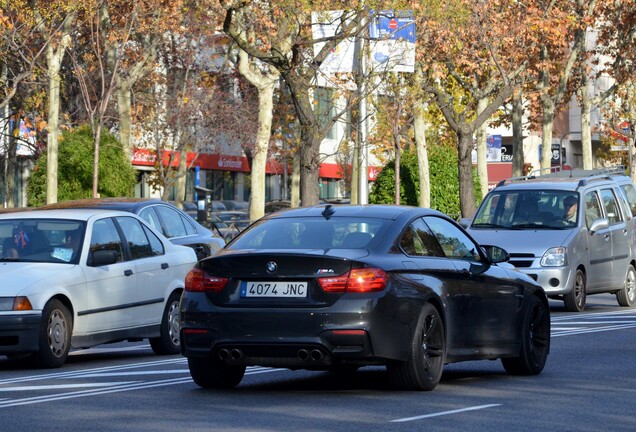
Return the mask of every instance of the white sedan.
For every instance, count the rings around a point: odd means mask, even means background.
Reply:
[[[58,367],[65,363],[70,348],[88,347],[110,342],[148,338],[154,352],[158,354],[179,353],[179,302],[186,275],[197,260],[193,249],[173,244],[134,214],[107,210],[66,209],[19,212],[0,215],[0,355],[15,356],[29,354],[41,367]]]

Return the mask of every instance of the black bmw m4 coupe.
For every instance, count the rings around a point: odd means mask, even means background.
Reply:
[[[199,261],[188,275],[180,304],[181,348],[195,383],[204,388],[230,388],[239,385],[248,366],[353,372],[362,366],[385,365],[391,387],[406,390],[432,390],[438,385],[445,363],[482,359],[501,359],[503,367],[509,374],[534,375],[542,372],[550,349],[550,314],[547,298],[541,286],[506,262],[510,255],[499,247],[477,244],[456,222],[436,210],[405,206],[373,205],[326,205],[286,210],[264,216],[215,255]]]

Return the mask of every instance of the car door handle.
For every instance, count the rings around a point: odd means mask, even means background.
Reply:
[[[133,273],[133,271],[129,269],[128,269],[124,271],[124,275],[127,276],[131,276]]]
[[[162,263],[161,265],[161,269],[165,270],[166,269],[170,266],[169,265],[168,263]]]

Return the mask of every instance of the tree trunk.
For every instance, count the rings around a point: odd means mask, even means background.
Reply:
[[[394,185],[395,189],[394,200],[396,205],[400,205],[400,181],[401,177],[400,173],[401,153],[399,143],[396,139],[395,146],[395,168]]]
[[[48,107],[47,130],[47,171],[46,204],[57,203],[58,177],[58,142],[59,122],[60,100],[60,85],[61,79],[59,74],[64,51],[63,43],[56,49],[50,43],[46,49],[47,68],[48,78],[48,96],[49,102]]]
[[[591,121],[591,113],[592,101],[588,91],[588,83],[587,76],[585,75],[580,89],[579,90],[579,99],[581,106],[581,140],[583,159],[583,169],[589,170],[593,169],[592,146]]]
[[[175,200],[178,205],[182,207],[182,203],[186,197],[187,168],[187,146],[183,145],[180,149],[179,157],[179,161],[176,184],[176,193]]]
[[[264,215],[265,201],[265,187],[267,155],[271,133],[273,106],[274,86],[276,81],[272,79],[267,85],[258,87],[259,110],[259,124],[253,156],[251,174],[251,193],[249,209],[250,220],[254,221],[260,218]]]
[[[300,201],[300,151],[296,151],[293,155],[292,164],[292,176],[291,180],[290,203],[291,207],[295,208],[300,206]]]
[[[486,125],[485,123],[478,127],[475,135],[476,141],[477,163],[477,170],[481,191],[482,197],[486,195],[488,191],[488,181],[487,158],[487,142]],[[484,111],[488,104],[488,98],[480,98],[477,102],[477,115]]]
[[[542,102],[543,107],[542,124],[542,141],[541,164],[541,175],[550,172],[552,157],[552,147],[553,125],[555,114],[555,104],[548,98],[544,98]]]
[[[468,127],[459,127],[457,132],[458,144],[458,161],[459,181],[460,203],[461,217],[466,218],[471,218],[476,211],[476,207],[473,182],[473,170],[471,153],[472,149],[473,131]]]
[[[119,138],[124,150],[126,156],[128,160],[132,160],[131,126],[132,123],[131,118],[131,91],[130,84],[125,80],[120,80],[120,85],[117,89],[117,103],[119,119]]]
[[[359,204],[360,166],[360,139],[360,133],[358,133],[355,140],[354,144],[351,167],[350,198],[350,204]]]
[[[414,112],[414,135],[418,160],[419,184],[419,207],[430,208],[430,176],[426,137],[426,121],[423,114],[424,112],[422,104],[416,102]]]
[[[98,191],[99,173],[99,155],[101,135],[101,127],[98,126],[97,130],[94,131],[94,153],[93,176],[93,198],[99,198],[100,196]]]
[[[16,118],[13,130],[9,130],[8,141],[8,147],[5,153],[5,200],[7,207],[12,208],[16,205],[14,197],[15,185],[15,179],[17,160],[17,143],[16,132],[19,131],[20,125],[20,119]]]
[[[320,163],[319,154],[321,139],[311,131],[312,127],[302,127],[303,131],[301,135],[300,160],[300,202],[302,206],[312,206],[318,204],[320,195],[319,182],[319,167]]]
[[[239,71],[249,82],[257,88],[259,105],[258,122],[258,128],[251,166],[251,192],[249,208],[249,214],[250,220],[254,221],[261,218],[265,214],[266,167],[273,117],[273,102],[275,86],[281,74],[269,66],[265,72],[261,64],[257,65],[250,62],[248,55],[245,51],[239,50]]]
[[[512,147],[513,158],[512,165],[512,177],[524,176],[525,152],[523,142],[523,100],[520,92],[514,94],[512,104],[512,134],[513,138]]]

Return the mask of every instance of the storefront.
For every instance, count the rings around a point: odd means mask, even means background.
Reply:
[[[188,167],[186,179],[186,201],[196,201],[198,198],[193,186],[199,186],[213,191],[213,200],[231,200],[248,201],[250,196],[249,163],[247,157],[213,154],[204,154],[188,153],[186,162]],[[153,190],[147,179],[155,168],[156,158],[156,153],[149,149],[133,149],[132,164],[139,172],[138,183],[135,188],[135,197],[150,197],[159,196],[160,192]],[[281,193],[283,169],[282,164],[272,160],[266,164],[266,200],[280,199]],[[170,163],[174,169],[179,165],[179,155],[170,151],[164,151],[161,162],[166,166]],[[174,199],[175,191],[171,190],[169,199]]]

